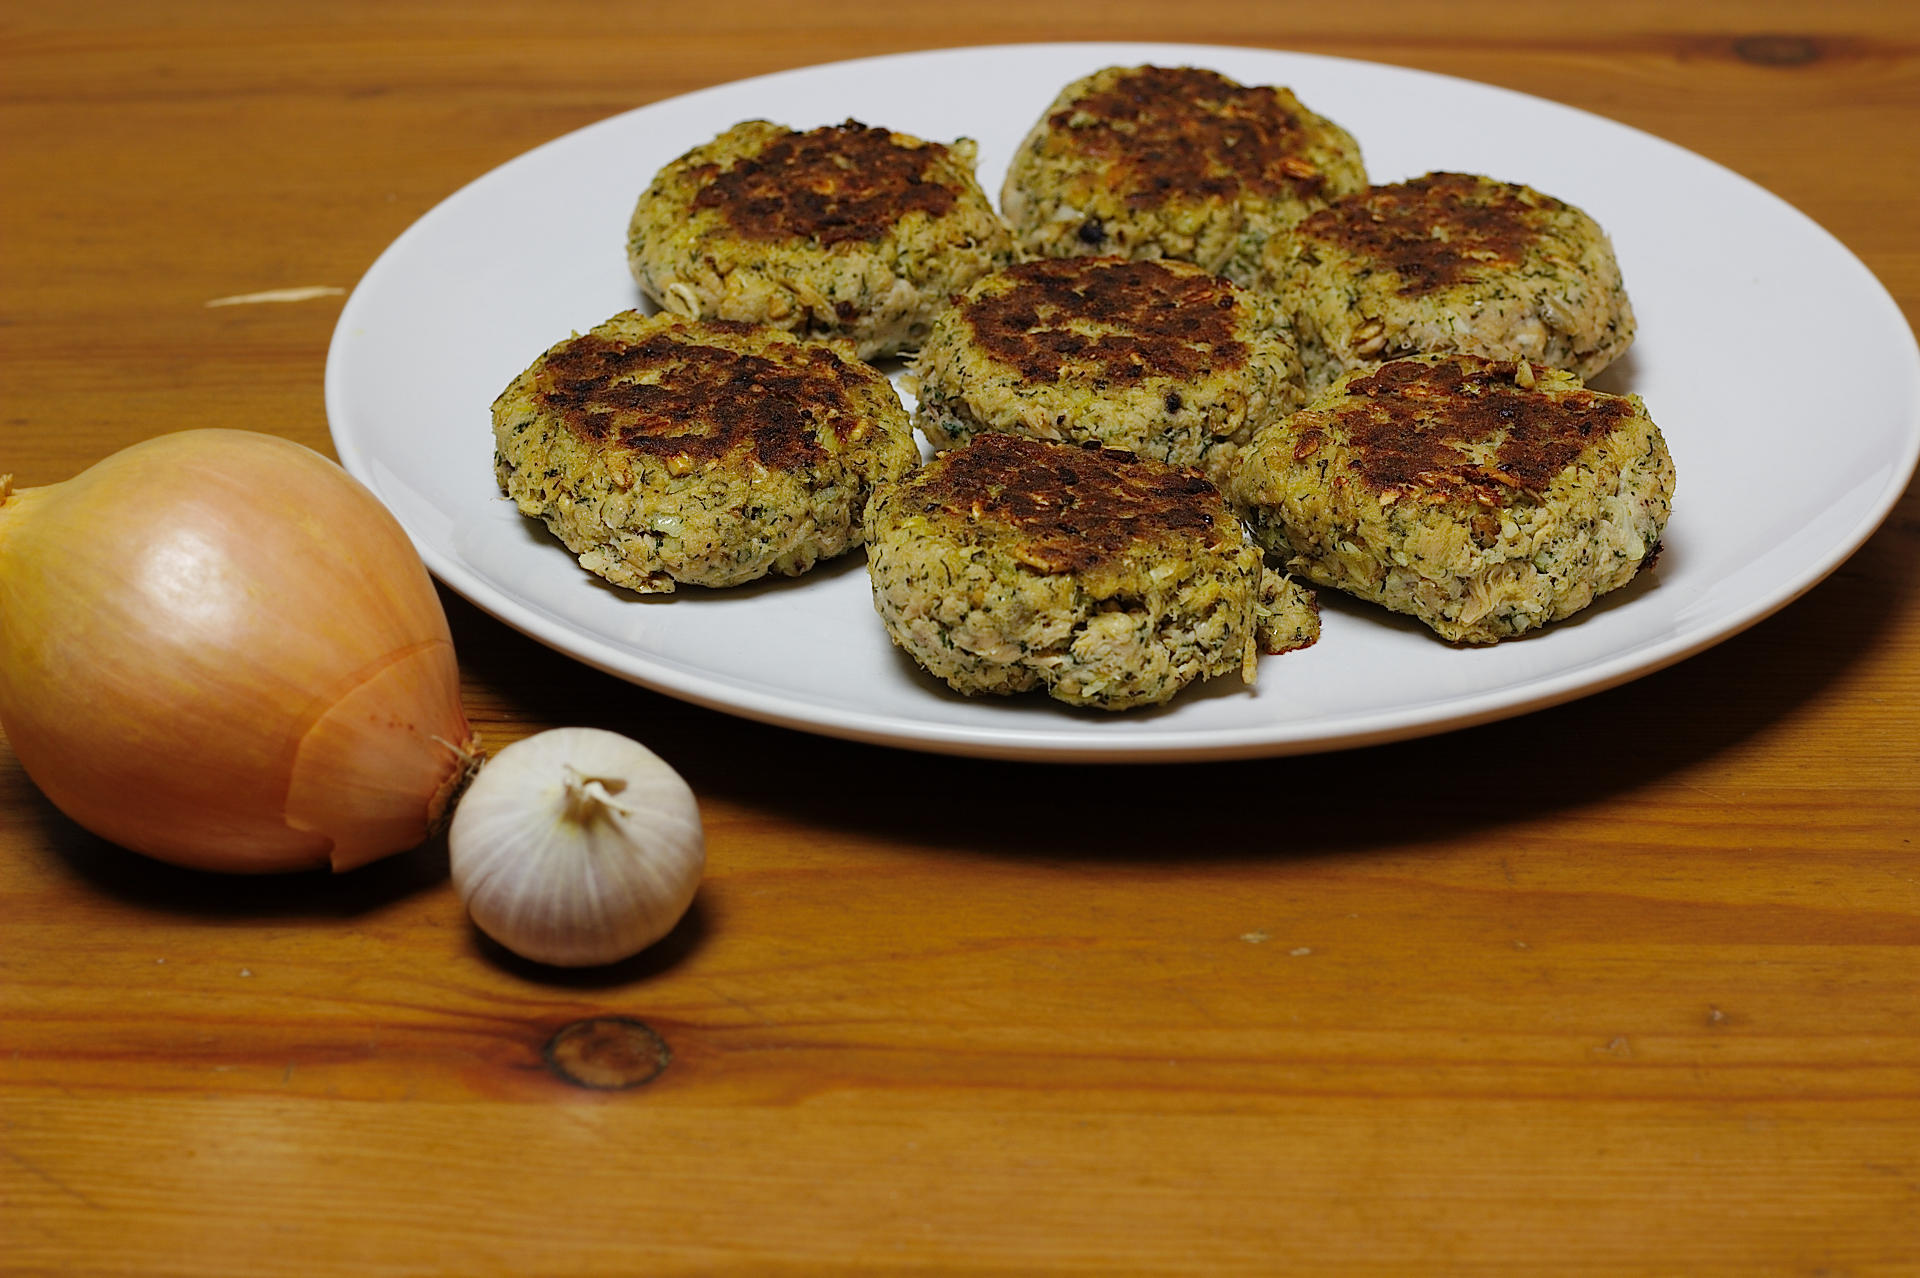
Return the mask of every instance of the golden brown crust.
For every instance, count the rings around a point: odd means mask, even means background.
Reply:
[[[1581,388],[1569,378],[1551,390],[1535,384],[1535,369],[1525,363],[1490,361],[1470,356],[1454,356],[1438,359],[1393,361],[1344,385],[1344,399],[1331,409],[1303,413],[1293,453],[1296,460],[1308,459],[1337,430],[1350,459],[1348,473],[1384,498],[1437,502],[1465,498],[1493,508],[1508,504],[1516,493],[1540,494],[1579,456],[1635,415],[1630,400]],[[1492,444],[1491,461],[1474,459]]]
[[[1193,381],[1207,372],[1243,367],[1250,351],[1238,332],[1236,288],[1221,278],[1152,261],[1130,262],[1112,258],[1040,259],[1014,266],[1002,275],[1009,285],[967,297],[956,304],[982,352],[1036,382],[1054,382],[1070,367],[1076,375],[1125,385],[1153,375]]]
[[[1284,102],[1272,86],[1243,86],[1212,71],[1199,68],[1143,66],[1053,112],[1048,124],[1070,136],[1076,151],[1105,160],[1108,186],[1132,205],[1157,204],[1173,195],[1230,200],[1242,193],[1316,195],[1326,181],[1319,169],[1299,156],[1308,137],[1307,122]]]
[[[1626,585],[1651,562],[1670,514],[1675,478],[1671,454],[1640,399],[1588,390],[1574,374],[1532,363],[1457,353],[1415,356],[1344,375],[1313,405],[1265,428],[1245,451],[1230,484],[1231,498],[1255,540],[1291,572],[1417,618],[1450,642],[1486,644],[1513,638],[1579,612],[1597,597]]]
[[[1399,276],[1398,294],[1412,298],[1476,278],[1490,271],[1516,267],[1524,261],[1529,245],[1540,237],[1539,215],[1564,210],[1564,204],[1522,186],[1459,173],[1435,172],[1404,183],[1376,186],[1309,215],[1295,230],[1301,242],[1334,246]]]
[[[1365,188],[1367,179],[1358,144],[1340,125],[1311,111],[1283,86],[1242,86],[1210,70],[1188,67],[1112,66],[1065,85],[1016,150],[1003,183],[1000,204],[1022,258],[1107,254],[1136,259],[1186,260],[1246,287],[1256,279],[1264,246],[1275,233],[1339,196]]]
[[[746,449],[767,468],[789,469],[814,463],[825,455],[818,438],[823,425],[846,440],[862,420],[847,396],[848,363],[827,346],[792,342],[766,344],[763,351],[750,352],[713,344],[711,339],[756,332],[754,325],[713,321],[650,332],[637,340],[591,332],[561,344],[543,356],[533,372],[538,407],[586,442],[639,454],[705,461]]]
[[[636,202],[627,233],[628,264],[640,289],[662,309],[691,317],[765,323],[805,337],[846,338],[859,358],[871,359],[916,347],[951,296],[1012,258],[1011,234],[974,178],[976,144],[963,137],[945,145],[852,122],[803,134],[768,120],[744,120],[664,166]]]
[[[860,543],[864,510],[873,491],[918,467],[919,454],[904,407],[884,375],[823,343],[808,343],[770,327],[626,311],[551,348],[511,382],[493,404],[496,480],[524,514],[542,520],[587,569],[618,585],[646,593],[671,592],[680,584],[725,587],[771,574],[793,576]]]
[[[1116,560],[1140,542],[1169,537],[1190,539],[1210,550],[1238,544],[1238,530],[1218,490],[1196,471],[1143,461],[1122,450],[1054,443],[989,433],[936,459],[898,496],[903,510],[958,519],[1012,544],[1009,552],[1019,561],[1045,574],[1081,573]]]
[[[691,171],[699,187],[692,208],[718,210],[741,237],[756,240],[808,239],[824,244],[879,240],[905,215],[916,210],[938,218],[951,210],[962,192],[940,180],[938,165],[947,158],[947,149],[936,142],[908,145],[888,130],[849,120],[843,124],[781,134],[757,153],[725,168],[710,163]]]

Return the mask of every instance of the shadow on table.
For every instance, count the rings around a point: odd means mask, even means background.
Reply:
[[[445,595],[465,668],[504,699],[483,709],[509,721],[564,721],[619,730],[650,743],[682,771],[698,795],[816,825],[988,856],[1126,862],[1320,856],[1446,840],[1597,802],[1710,759],[1799,712],[1887,642],[1919,591],[1920,499],[1911,493],[1882,530],[1831,577],[1789,608],[1706,653],[1617,689],[1499,723],[1406,742],[1305,756],[1163,765],[1032,764],[925,754],[828,739],[740,720],[641,689],[583,667]],[[21,818],[45,825],[43,837],[92,888],[154,908],[201,916],[344,917],[365,913],[444,883],[448,872],[445,839],[351,872],[237,877],[179,869],[122,851],[74,826],[36,794]],[[699,942],[698,918],[662,944],[669,956]],[[497,959],[510,970],[521,962],[499,950]]]
[[[1879,534],[1835,574],[1790,607],[1718,647],[1620,688],[1518,718],[1423,739],[1316,755],[1164,765],[1048,765],[929,755],[818,738],[738,721],[633,689],[602,695],[610,727],[641,725],[701,794],[823,826],[992,856],[1122,862],[1197,861],[1316,856],[1449,840],[1598,802],[1693,767],[1766,731],[1820,698],[1899,632],[1894,622],[1916,606],[1920,497],[1910,495]]]
[[[345,918],[368,913],[444,882],[448,876],[448,852],[443,834],[415,849],[339,875],[324,869],[262,875],[236,875],[181,868],[126,851],[78,827],[36,794],[30,818],[45,826],[43,838],[91,889],[159,911],[211,918]]]

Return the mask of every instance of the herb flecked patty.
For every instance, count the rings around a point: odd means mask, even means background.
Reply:
[[[1101,444],[1222,477],[1258,425],[1301,405],[1301,367],[1290,336],[1267,300],[1188,263],[1107,258],[1033,260],[983,278],[938,318],[913,367],[917,424],[937,450],[952,447],[983,431]]]
[[[807,336],[846,338],[864,359],[915,347],[946,300],[988,271],[1011,260],[1010,235],[973,176],[977,146],[966,138],[946,146],[851,121],[802,133],[766,121],[744,121],[665,166],[637,202],[628,231],[628,263],[641,290],[664,309],[691,317],[766,323]]]
[[[867,554],[876,607],[893,642],[933,675],[964,694],[1011,694],[1037,689],[1070,704],[1116,710],[1163,703],[1193,681],[1238,672],[1250,683],[1261,644],[1276,652],[1314,642],[1319,624],[1310,593],[1282,578],[1266,575],[1260,556],[1214,486],[1195,471],[1141,459],[1123,451],[986,434],[940,456],[910,478],[882,489],[867,512]]]
[[[920,458],[906,413],[890,383],[879,372],[831,347],[763,326],[628,312],[553,346],[512,382],[493,404],[496,478],[524,514],[542,519],[588,570],[636,592],[672,592],[678,583],[725,587],[774,573],[794,576],[861,543],[863,510],[874,487],[914,470]]]
[[[1255,277],[1264,243],[1271,235],[1341,195],[1365,188],[1367,180],[1358,144],[1343,128],[1304,107],[1288,88],[1240,85],[1210,69],[1143,66],[1107,68],[1067,85],[1022,143],[1004,180],[1000,203],[1023,258],[1109,254],[1138,259],[1170,258],[1188,261],[1245,285]]]
[[[1269,241],[1258,285],[1278,295],[1289,313],[1306,371],[1309,391],[1323,390],[1343,373],[1413,353],[1457,351],[1491,358],[1545,363],[1589,379],[1626,351],[1635,333],[1634,316],[1609,239],[1586,212],[1530,188],[1475,175],[1437,172],[1404,183],[1376,186],[1337,201]]]
[[[1588,390],[1574,374],[1529,364],[1454,354],[1410,357],[1347,375],[1305,409],[1263,429],[1244,453],[1228,492],[1256,539],[1292,572],[1419,619],[1448,640],[1493,643],[1571,615],[1602,594],[1623,586],[1655,556],[1669,513],[1676,475],[1664,440],[1639,399]]]

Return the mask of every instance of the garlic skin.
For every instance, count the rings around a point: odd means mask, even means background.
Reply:
[[[459,801],[448,833],[452,882],[475,923],[489,936],[522,958],[562,967],[596,966],[627,958],[663,937],[689,909],[705,867],[705,840],[697,803],[688,784],[651,750],[619,734],[589,727],[549,730],[511,744],[492,758]]]
[[[0,723],[26,772],[56,806],[81,825],[119,846],[180,865],[227,872],[280,872],[330,865],[338,871],[417,846],[431,833],[479,755],[479,744],[464,715],[449,626],[430,577],[402,527],[373,494],[329,459],[291,440],[255,432],[208,429],[167,434],[124,448],[66,482],[16,491],[0,476]]]

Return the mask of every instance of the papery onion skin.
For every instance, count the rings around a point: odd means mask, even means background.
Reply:
[[[27,773],[54,804],[79,824],[122,847],[185,866],[236,873],[345,868],[416,846],[429,835],[480,752],[461,705],[451,633],[431,580],[401,526],[373,495],[333,462],[293,441],[243,430],[196,430],[161,436],[124,449],[63,484],[0,493],[0,724]]]

